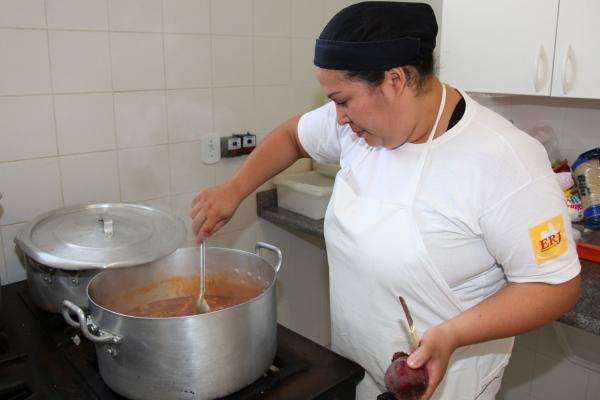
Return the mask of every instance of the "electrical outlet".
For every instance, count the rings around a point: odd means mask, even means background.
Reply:
[[[209,134],[202,137],[202,161],[206,164],[213,164],[218,162],[221,158],[220,139],[219,135],[215,134]]]
[[[249,132],[245,133],[247,134],[239,135],[239,136],[242,142],[242,151],[244,154],[248,154],[253,151],[256,147],[256,141],[257,143],[256,135],[252,134]]]
[[[221,156],[226,158],[239,156],[243,154],[242,151],[242,141],[239,135],[230,135],[232,136],[220,137],[220,144]]]

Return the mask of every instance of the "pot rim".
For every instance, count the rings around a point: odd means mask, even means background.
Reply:
[[[116,315],[120,317],[124,317],[136,320],[173,320],[194,318],[212,315],[216,315],[236,309],[258,300],[268,294],[274,288],[277,278],[278,270],[268,261],[256,254],[245,250],[227,248],[223,247],[207,247],[207,249],[217,249],[246,254],[261,258],[267,265],[273,269],[274,277],[267,288],[266,288],[258,295],[242,303],[219,310],[213,311],[206,313],[182,316],[160,317],[145,317],[135,316],[118,312],[105,307],[97,303],[90,294],[90,287],[94,280],[106,274],[114,272],[110,269],[106,269],[93,276],[86,286],[86,295],[90,304],[106,312]],[[136,265],[132,268],[138,268]]]

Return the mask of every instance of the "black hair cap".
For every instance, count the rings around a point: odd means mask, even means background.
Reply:
[[[434,49],[438,27],[434,13],[430,5],[422,3],[390,2],[385,1],[368,1],[352,5],[341,10],[328,22],[316,42],[314,62],[316,66],[329,69],[350,70],[386,70],[397,66],[418,64],[423,58],[431,56]]]

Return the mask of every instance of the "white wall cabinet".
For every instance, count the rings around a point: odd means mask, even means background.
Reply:
[[[551,96],[587,98],[600,98],[600,2],[596,0],[562,0],[560,2],[554,62],[554,69]]]
[[[600,34],[600,3],[596,0],[532,0],[525,2],[518,0],[493,1],[489,0],[443,0],[442,5],[440,68],[440,77],[445,81],[467,91],[493,93],[595,98],[600,98],[600,42],[596,39]]]

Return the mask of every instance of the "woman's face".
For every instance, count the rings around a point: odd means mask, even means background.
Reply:
[[[325,93],[336,105],[337,123],[341,125],[348,124],[354,132],[371,146],[378,147],[395,148],[407,141],[408,137],[407,121],[403,120],[402,116],[397,114],[399,104],[402,100],[397,96],[398,92],[394,87],[387,73],[384,81],[380,86],[374,87],[363,81],[347,78],[342,71],[317,68],[316,75]]]

